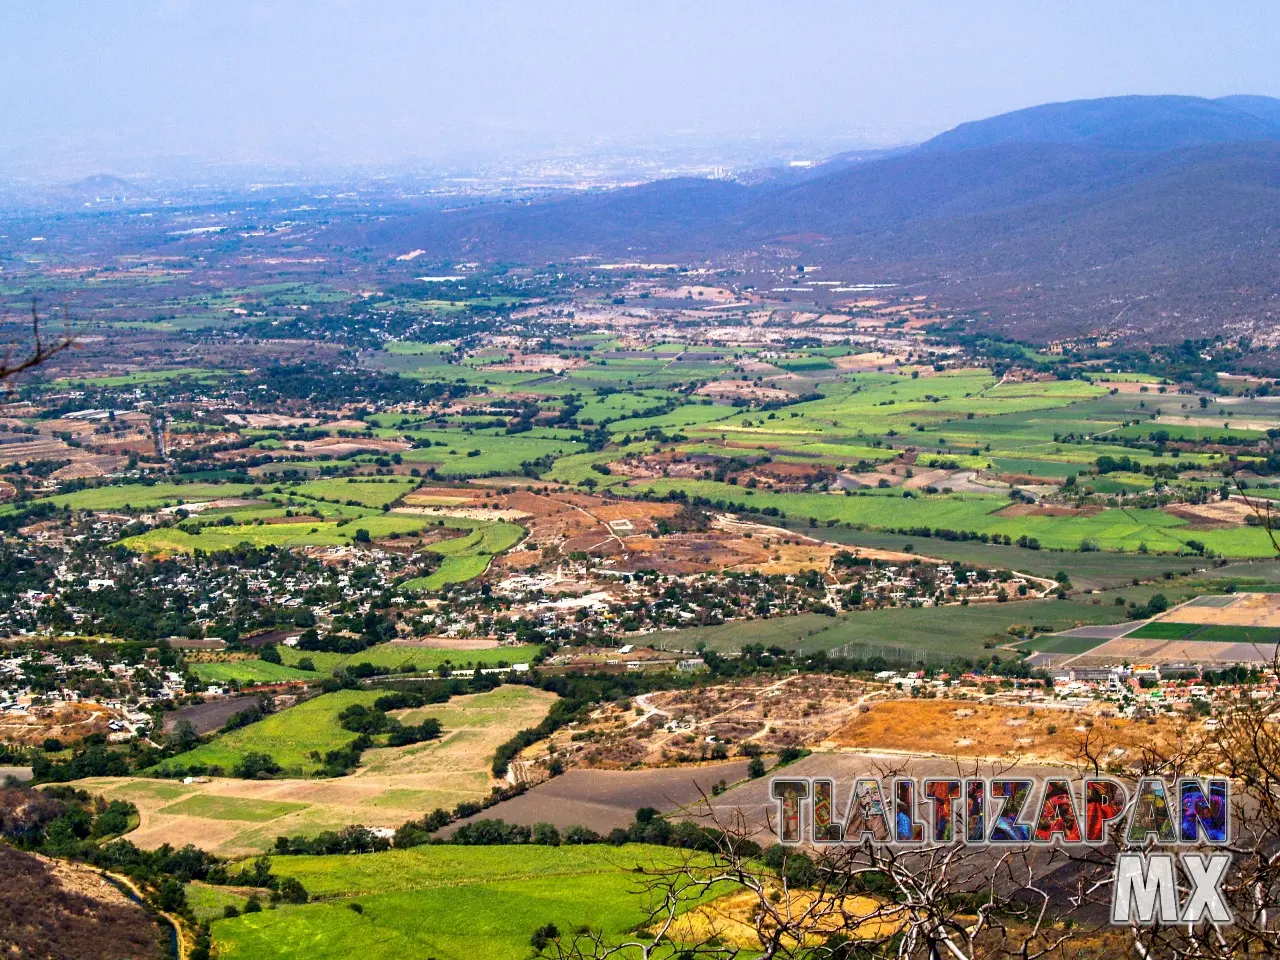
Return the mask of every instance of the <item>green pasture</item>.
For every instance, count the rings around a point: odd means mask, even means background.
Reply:
[[[397,477],[353,478],[328,478],[309,481],[289,488],[288,493],[300,497],[345,503],[354,500],[360,505],[371,508],[380,508],[397,500],[420,484],[416,478]]]
[[[357,531],[366,530],[372,540],[394,534],[412,534],[429,523],[427,517],[384,514],[339,522],[305,519],[294,522],[202,527],[198,533],[190,533],[178,527],[158,528],[120,541],[126,548],[142,553],[193,553],[196,549],[208,552],[233,549],[243,544],[258,547],[345,546],[355,542]]]
[[[32,503],[48,502],[60,508],[65,507],[75,510],[144,510],[163,506],[248,496],[252,487],[241,484],[225,483],[188,483],[158,482],[154,484],[124,484],[94,487],[64,494],[58,494]],[[0,507],[0,512],[12,512],[13,506]]]
[[[293,667],[303,658],[311,659],[317,671],[312,677],[328,675],[345,667],[365,663],[381,668],[398,671],[411,666],[417,671],[435,670],[445,662],[458,669],[469,669],[473,667],[495,667],[503,664],[526,663],[539,653],[540,647],[535,644],[523,644],[471,650],[430,647],[419,647],[391,643],[376,645],[354,654],[300,651],[295,648],[279,647],[283,664]]]
[[[1049,635],[1028,640],[1016,645],[1021,649],[1043,653],[1071,655],[1085,653],[1108,641],[1104,638],[1098,638]]]
[[[203,683],[220,684],[235,682],[244,685],[278,683],[288,681],[314,681],[318,678],[315,673],[295,669],[285,666],[255,659],[219,662],[195,662],[190,664],[190,669]]]
[[[158,383],[181,378],[208,380],[226,376],[228,372],[206,368],[188,367],[168,370],[145,370],[122,375],[82,378],[62,378],[53,382],[59,387],[96,388],[121,387]]]
[[[415,591],[434,591],[451,584],[465,582],[483,574],[494,556],[511,548],[523,537],[525,531],[519,525],[503,521],[490,522],[448,518],[449,527],[470,528],[469,532],[459,537],[425,545],[423,549],[445,557],[438,568],[426,577],[413,578],[401,584],[400,589]]]
[[[534,930],[550,922],[566,932],[587,924],[615,942],[648,917],[649,900],[639,892],[636,870],[673,865],[678,852],[644,846],[470,847],[443,845],[350,856],[273,858],[273,869],[278,875],[296,878],[320,902],[245,915],[213,923],[212,935],[221,957],[261,960],[323,960],[359,956],[367,960],[399,960],[407,956],[454,960],[525,960],[533,954],[528,941]]]
[[[217,735],[214,739],[166,762],[185,768],[198,764],[222,769],[223,775],[230,776],[233,768],[247,753],[265,753],[274,758],[288,776],[308,776],[320,769],[321,764],[314,759],[313,752],[321,754],[343,748],[358,736],[338,725],[337,715],[349,705],[358,703],[369,706],[381,695],[378,691],[345,690],[319,696],[273,714],[262,720],[230,732]]]
[[[160,814],[189,816],[210,819],[263,823],[307,808],[309,804],[234,797],[226,797],[202,793],[193,795],[159,810]]]
[[[1033,515],[999,516],[1010,505],[1006,498],[974,494],[901,496],[897,491],[865,491],[849,496],[827,493],[774,493],[711,481],[659,480],[635,482],[626,489],[647,490],[664,497],[670,490],[710,499],[745,504],[757,511],[772,507],[793,518],[815,518],[820,524],[828,520],[879,529],[921,526],[1005,535],[1015,539],[1024,535],[1035,538],[1047,549],[1075,550],[1085,543],[1097,550],[1173,553],[1189,551],[1188,541],[1195,540],[1223,556],[1266,557],[1275,553],[1264,528],[1245,526],[1205,530],[1189,528],[1185,520],[1156,508],[1109,508],[1092,515],[1055,516]]]
[[[653,635],[654,644],[669,649],[693,650],[700,642],[717,651],[736,651],[748,644],[776,645],[784,649],[811,652],[821,650],[840,652],[847,644],[852,656],[868,657],[878,655],[892,660],[893,649],[900,648],[909,656],[941,661],[953,657],[985,660],[992,652],[987,643],[1002,645],[1015,642],[1007,632],[1011,624],[1027,624],[1050,633],[1085,625],[1115,623],[1124,619],[1126,609],[1105,596],[1096,603],[1082,599],[1026,601],[912,608],[904,607],[853,612],[834,617],[810,614],[729,623]]]

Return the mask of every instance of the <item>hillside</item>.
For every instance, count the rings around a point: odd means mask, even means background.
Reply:
[[[6,895],[0,899],[0,952],[12,957],[55,957],[67,960],[138,960],[168,956],[165,932],[142,906],[138,905],[89,867],[22,852],[0,843],[0,876],[5,877]]]
[[[1129,335],[1178,338],[1202,332],[1206,324],[1241,332],[1267,328],[1280,309],[1271,271],[1280,248],[1280,100],[1242,95],[1215,100],[1193,97],[1126,97],[1046,105],[961,125],[913,149],[862,158],[839,157],[799,177],[755,177],[751,185],[707,180],[667,180],[629,189],[522,203],[483,205],[448,213],[409,213],[351,230],[378,251],[423,248],[442,255],[471,254],[539,261],[583,255],[704,258],[752,251],[855,270],[859,279],[913,284],[955,309],[987,309],[992,325],[1036,340],[1119,326]]]

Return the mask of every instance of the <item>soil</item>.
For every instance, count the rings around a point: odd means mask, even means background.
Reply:
[[[903,698],[868,702],[862,712],[832,735],[825,746],[831,747],[963,757],[1005,758],[1029,761],[1073,762],[1082,758],[1081,747],[1087,735],[1103,745],[1104,762],[1135,760],[1142,749],[1156,741],[1177,739],[1178,722],[1164,719],[1152,726],[1144,722],[1096,716],[1091,712],[1052,708],[1007,707],[950,699]]]
[[[155,960],[168,956],[166,932],[146,911],[94,871],[78,865],[25,853],[0,844],[0,875],[5,879],[6,895],[0,898],[0,954],[20,958],[57,958],[65,960]]]

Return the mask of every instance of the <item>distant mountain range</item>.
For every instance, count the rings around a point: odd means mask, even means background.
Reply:
[[[1044,105],[961,125],[911,149],[836,157],[810,170],[756,174],[749,183],[680,179],[598,194],[396,217],[362,228],[361,241],[388,252],[420,247],[443,255],[473,253],[537,261],[578,255],[712,258],[744,253],[816,263],[856,281],[892,281],[910,285],[955,309],[982,311],[990,325],[1033,340],[1101,330],[1158,339],[1221,333],[1273,334],[1280,316],[1280,100],[1264,97],[1132,96]]]

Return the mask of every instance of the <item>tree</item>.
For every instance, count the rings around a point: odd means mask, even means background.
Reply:
[[[181,753],[193,749],[200,741],[199,734],[189,720],[180,717],[173,728],[165,738],[164,743],[165,748],[174,753]]]
[[[282,768],[270,755],[259,752],[249,752],[244,755],[234,768],[234,772],[237,777],[244,779],[266,779],[280,772]]]
[[[55,355],[71,347],[73,343],[69,314],[64,306],[63,312],[66,323],[66,334],[51,343],[45,341],[41,332],[41,320],[39,316],[37,300],[33,299],[31,305],[31,330],[32,346],[22,357],[15,358],[13,345],[8,346],[0,363],[0,385],[8,387],[9,381],[21,373],[39,366],[46,362]]]

